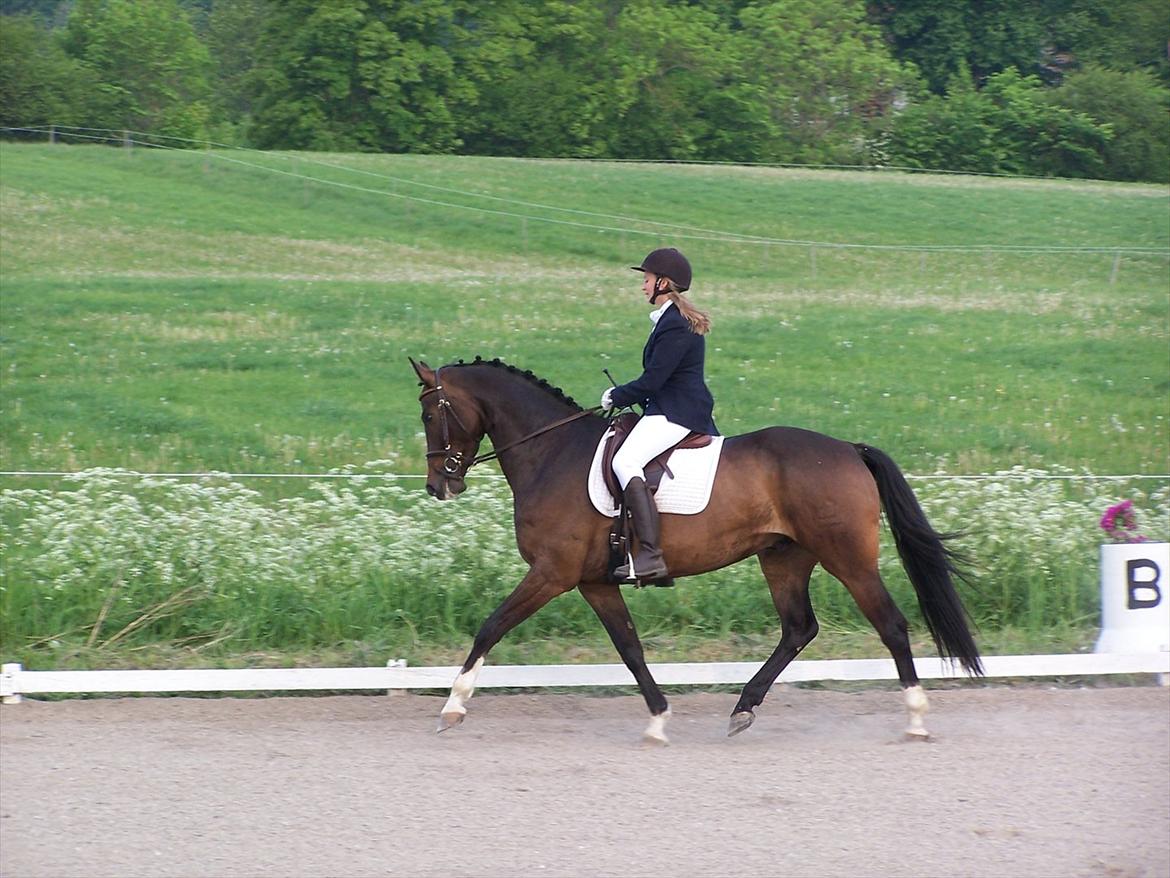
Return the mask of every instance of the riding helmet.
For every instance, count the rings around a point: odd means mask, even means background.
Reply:
[[[653,251],[646,256],[641,265],[630,267],[634,270],[652,273],[661,277],[670,278],[681,292],[688,290],[692,279],[692,270],[689,262],[681,252],[674,248],[661,248]]]

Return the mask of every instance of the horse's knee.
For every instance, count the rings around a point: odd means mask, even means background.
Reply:
[[[782,637],[786,644],[798,651],[803,650],[819,634],[819,624],[814,616],[809,615],[798,618],[789,618],[782,620]]]
[[[813,641],[819,632],[819,624],[815,618],[810,618],[800,627],[796,633],[797,641],[802,649]]]

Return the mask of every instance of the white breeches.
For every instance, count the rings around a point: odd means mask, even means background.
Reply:
[[[663,415],[647,415],[640,419],[615,455],[613,461],[613,469],[623,489],[627,486],[630,480],[635,477],[644,478],[643,466],[655,457],[684,439],[691,431],[687,428],[671,422]]]

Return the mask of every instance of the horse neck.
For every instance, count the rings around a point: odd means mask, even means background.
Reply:
[[[564,449],[575,448],[585,435],[601,431],[595,427],[602,422],[597,417],[587,417],[558,427],[508,449],[508,446],[535,432],[575,413],[577,409],[520,376],[504,374],[494,381],[479,381],[475,389],[476,400],[483,414],[487,435],[495,449],[505,449],[498,459],[502,471],[515,491],[533,474],[542,469],[541,462]]]
[[[562,419],[573,415],[576,409],[536,387],[522,387],[520,393],[505,395],[491,401],[483,400],[487,417],[487,434],[495,448],[503,448]],[[540,439],[556,437],[564,428],[559,427],[514,447],[517,452],[529,451],[537,447]]]

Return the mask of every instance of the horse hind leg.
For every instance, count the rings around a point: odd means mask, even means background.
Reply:
[[[809,580],[817,559],[793,542],[761,551],[758,557],[782,625],[782,636],[776,648],[766,662],[745,686],[730,718],[728,735],[733,736],[747,729],[755,720],[754,708],[762,702],[770,688],[783,670],[817,635],[819,629],[809,596]]]
[[[929,701],[917,675],[910,646],[907,621],[892,599],[882,580],[875,563],[871,569],[858,573],[839,573],[826,564],[826,569],[844,584],[867,619],[871,623],[894,660],[909,717],[905,735],[910,740],[927,740],[930,736],[924,725],[924,717],[929,708]]]
[[[924,724],[924,718],[929,708],[929,701],[917,675],[910,646],[907,621],[904,616],[894,603],[879,575],[875,570],[865,586],[861,587],[866,599],[859,599],[857,590],[850,589],[863,612],[878,632],[883,643],[893,657],[903,691],[904,701],[909,718],[905,733],[907,738],[913,740],[929,740],[929,734]]]

